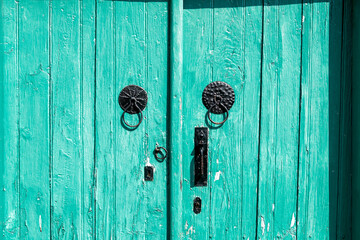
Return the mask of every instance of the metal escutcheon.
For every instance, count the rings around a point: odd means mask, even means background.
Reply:
[[[204,105],[208,110],[207,115],[208,119],[214,124],[221,125],[227,120],[229,115],[229,111],[233,105],[235,101],[235,93],[232,87],[228,84],[220,81],[216,81],[211,83],[207,85],[203,92],[202,97],[202,101]],[[211,113],[216,114],[225,114],[224,120],[220,122],[215,122],[211,117]]]
[[[147,93],[142,87],[135,85],[129,85],[125,87],[124,87],[120,93],[119,96],[118,101],[120,106],[123,110],[122,118],[121,118],[124,124],[131,128],[135,128],[139,126],[143,120],[143,116],[142,112],[145,108],[147,104],[148,98]],[[139,120],[137,124],[133,125],[128,123],[125,119],[125,113],[132,114],[138,114],[139,118]]]

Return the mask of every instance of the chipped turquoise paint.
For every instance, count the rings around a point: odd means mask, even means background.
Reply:
[[[358,234],[355,227],[351,234],[351,133],[356,133],[350,127],[351,53],[351,3],[347,0],[253,0],[149,0],[145,1],[106,0],[26,1],[4,0],[0,2],[0,216],[0,239],[275,239],[350,239]],[[236,99],[227,122],[218,129],[205,120],[206,110],[200,101],[204,86],[213,81],[225,81],[235,89]],[[116,101],[121,89],[130,84],[139,85],[147,91],[149,99],[142,124],[135,130],[129,132],[121,123],[121,110]],[[193,139],[195,126],[210,127],[208,187],[193,187]],[[153,154],[156,143],[169,149],[169,158],[162,162],[156,161]],[[154,182],[144,182],[144,166],[154,166]],[[193,200],[196,196],[202,198],[202,212],[196,216],[193,212]],[[129,116],[130,121],[136,121],[136,116]],[[354,183],[353,191],[359,190]]]

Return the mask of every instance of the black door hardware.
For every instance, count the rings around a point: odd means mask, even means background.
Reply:
[[[195,169],[194,176],[194,186],[207,186],[207,182],[208,158],[208,128],[204,127],[196,127],[195,130],[195,136],[194,140],[195,144],[195,148],[194,153],[195,151],[194,162],[194,171]]]
[[[160,162],[161,162],[167,157],[168,153],[168,151],[163,147],[156,145],[154,152],[154,155],[156,159]]]
[[[229,111],[233,105],[235,100],[235,94],[233,88],[228,84],[224,82],[217,81],[211,83],[207,85],[203,92],[202,97],[202,101],[204,105],[208,110],[207,115],[208,119],[213,123],[219,125],[223,124],[228,118],[229,114]],[[225,114],[223,121],[219,122],[215,122],[211,117],[211,113],[218,114]]]
[[[144,171],[144,177],[145,181],[153,181],[154,168],[151,166],[145,166]]]
[[[193,202],[193,211],[195,214],[199,214],[201,211],[201,199],[200,197],[196,197]]]
[[[125,87],[124,87],[120,93],[118,100],[120,106],[123,110],[122,121],[129,127],[134,128],[138,127],[141,123],[143,119],[143,115],[142,112],[145,108],[147,104],[148,99],[147,92],[142,88],[136,85],[129,85]],[[138,114],[139,116],[139,121],[136,125],[132,125],[128,123],[125,119],[125,113],[134,114]]]

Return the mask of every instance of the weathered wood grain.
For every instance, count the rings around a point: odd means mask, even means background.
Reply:
[[[115,168],[116,190],[116,237],[120,239],[132,239],[130,238],[142,239],[146,239],[146,222],[147,206],[146,204],[147,194],[144,187],[149,183],[144,181],[144,169],[147,159],[147,142],[146,131],[149,122],[145,118],[139,127],[132,131],[127,129],[121,125],[121,115],[123,111],[116,103],[115,110],[115,155],[116,161]],[[146,40],[145,17],[145,2],[118,1],[115,5],[115,59],[115,93],[112,97],[115,102],[122,88],[128,85],[133,84],[146,88],[147,79],[146,56]],[[138,116],[126,114],[126,120],[134,124],[137,120]],[[143,112],[147,118],[148,107]]]
[[[81,28],[80,27],[81,35],[80,49],[81,55],[81,87],[80,91],[81,107],[81,132],[82,150],[81,148],[83,159],[82,165],[83,175],[83,181],[81,186],[82,190],[82,212],[81,212],[83,227],[81,237],[83,239],[95,239],[95,204],[95,168],[95,113],[95,79],[96,59],[95,44],[96,38],[95,34],[96,12],[96,0],[84,0],[80,2],[81,4],[81,10],[80,14]]]
[[[261,124],[259,161],[258,212],[258,220],[257,235],[259,239],[289,238],[296,235],[296,216],[297,182],[298,154],[300,85],[301,67],[301,37],[302,5],[300,0],[291,5],[280,5],[277,0],[266,2],[264,9],[264,20],[262,70]]]
[[[51,221],[52,239],[72,239],[81,238],[84,225],[82,216],[83,208],[83,195],[82,188],[84,177],[83,166],[83,149],[81,126],[82,121],[81,110],[82,101],[81,96],[81,59],[80,2],[75,0],[53,1],[51,5],[51,59],[52,107],[51,111],[52,123],[52,158],[51,187],[52,193],[51,200],[52,214]]]
[[[183,100],[184,98],[182,89],[184,85],[183,80],[184,77],[183,72],[184,48],[183,44],[184,18],[184,0],[171,0],[169,3],[169,26],[169,44],[170,48],[168,54],[169,54],[168,95],[168,109],[169,119],[167,131],[169,129],[168,136],[169,155],[168,172],[168,204],[167,239],[184,239],[183,226],[183,204],[183,190],[186,183],[183,178],[185,173],[183,168],[186,157],[183,151],[183,133],[182,133],[184,125],[183,113],[184,107]]]
[[[211,143],[209,152],[211,163],[209,182],[210,188],[210,236],[214,238],[232,238],[236,236],[242,236],[241,231],[241,213],[243,185],[240,179],[243,179],[242,164],[240,154],[241,150],[241,136],[244,120],[242,111],[245,107],[246,103],[240,95],[243,89],[245,80],[244,77],[244,62],[245,55],[244,51],[246,16],[245,12],[244,1],[214,1],[213,12],[213,36],[212,81],[223,81],[231,85],[234,89],[236,96],[236,101],[234,105],[231,109],[229,118],[225,124],[219,128],[210,131]],[[215,8],[221,2],[229,6],[226,8]],[[214,116],[212,113],[213,118],[220,120],[223,116]],[[241,2],[243,6],[237,7]],[[259,115],[254,115],[255,119]],[[254,223],[256,216],[256,210],[255,214]],[[229,133],[230,128],[232,133]]]
[[[151,165],[155,168],[154,181],[145,183],[145,196],[144,203],[146,207],[145,220],[145,239],[166,239],[167,235],[167,174],[167,160],[158,162],[155,158],[153,152],[155,148],[156,144],[167,148],[167,123],[169,119],[167,115],[168,85],[168,26],[168,4],[166,1],[162,2],[155,2],[147,1],[145,4],[145,47],[146,81],[145,85],[149,99],[146,112],[146,120],[145,143],[146,161],[145,165]],[[141,164],[142,169],[145,164]]]
[[[18,239],[20,231],[19,178],[19,100],[18,53],[18,2],[14,0],[0,1],[1,20],[0,18],[0,113],[0,208],[0,239]]]
[[[262,18],[263,7],[261,1],[255,2],[253,6],[247,6],[246,1],[214,1],[214,48],[213,81],[225,81],[234,88],[236,96],[235,105],[231,108],[228,121],[220,128],[211,130],[211,144],[210,151],[212,164],[209,182],[211,187],[211,210],[210,236],[215,239],[221,238],[230,239],[238,238],[247,239],[254,239],[256,228],[257,197],[258,149],[260,93]],[[224,4],[227,8],[221,8]]]
[[[5,0],[0,2],[0,179],[0,239],[255,239],[351,239],[351,132],[357,132],[357,125],[350,127],[351,75],[350,2],[345,0],[325,1],[276,0],[258,1],[235,0],[111,1],[106,0],[22,1]],[[235,89],[236,99],[228,120],[221,128],[215,128],[206,122],[201,96],[204,86],[213,81],[225,81]],[[118,96],[122,88],[129,84],[141,85],[148,93],[149,99],[142,124],[131,132],[120,123],[122,111],[118,104]],[[208,187],[193,187],[193,165],[194,130],[195,126],[210,126]],[[170,155],[166,162],[156,162],[153,153],[156,144],[168,148]],[[155,167],[154,182],[144,182],[144,168],[147,164]],[[196,196],[202,197],[202,212],[196,216],[193,212],[193,201]],[[127,116],[130,122],[137,121],[137,116]],[[353,239],[358,234],[353,224]],[[214,116],[218,121],[223,116]]]
[[[243,84],[242,95],[240,99],[240,107],[242,107],[242,115],[243,120],[241,132],[241,144],[240,157],[242,164],[242,177],[241,181],[243,186],[241,200],[241,236],[245,239],[254,239],[256,235],[257,197],[258,190],[257,186],[258,180],[258,164],[259,140],[258,142],[260,128],[259,127],[260,114],[261,78],[261,65],[263,25],[263,7],[260,0],[253,2],[254,6],[245,1],[245,12],[244,46]],[[232,132],[232,128],[229,128],[228,132]]]
[[[329,239],[329,128],[329,33],[329,3],[319,3],[303,4],[303,31],[302,64],[301,99],[301,104],[299,162],[298,220],[297,239]]]
[[[115,3],[111,1],[97,1],[96,24],[96,73],[95,116],[96,120],[95,125],[95,176],[96,180],[95,207],[96,239],[115,239],[116,213],[115,188],[116,184],[115,179],[116,164],[115,163],[115,119],[115,109],[117,105],[115,86],[115,52],[114,25],[115,27],[114,7]]]
[[[184,239],[209,239],[210,201],[210,191],[209,187],[195,187],[193,182],[194,178],[194,130],[196,126],[206,126],[205,121],[206,108],[203,105],[201,100],[203,89],[213,80],[213,42],[214,44],[213,25],[214,13],[213,8],[207,8],[208,1],[204,0],[192,1],[184,1],[184,6],[189,8],[184,9],[183,22],[183,80],[180,95],[175,97],[181,97],[179,107],[182,112],[180,116],[180,128],[179,130],[182,135],[182,142],[178,143],[182,145],[181,153],[182,161],[182,166],[183,176],[182,188],[177,190],[182,192],[183,196],[182,205],[182,222],[181,231]],[[200,197],[202,208],[201,213],[196,215],[193,211],[193,202],[195,197]],[[213,146],[210,139],[209,148],[211,152]],[[200,8],[190,9],[191,4]],[[211,166],[211,158],[207,166]],[[213,136],[209,132],[209,139]],[[210,180],[210,175],[208,175],[208,183]]]
[[[50,238],[50,187],[49,183],[50,129],[50,100],[49,96],[50,84],[49,69],[50,65],[49,60],[49,1],[42,1],[38,2],[19,2],[19,64],[18,62],[20,84],[19,88],[20,92],[20,117],[19,122],[20,126],[20,162],[19,166],[20,176],[20,239],[46,239]]]

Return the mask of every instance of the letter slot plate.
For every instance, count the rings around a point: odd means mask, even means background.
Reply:
[[[208,128],[206,127],[196,127],[195,130],[195,136],[194,140],[195,144],[195,148],[194,153],[195,151],[194,162],[194,186],[207,186],[208,164]]]

